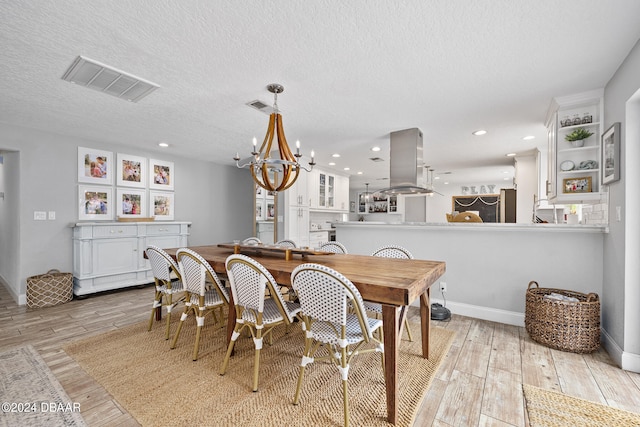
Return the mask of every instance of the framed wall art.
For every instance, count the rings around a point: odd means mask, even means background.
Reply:
[[[113,185],[113,152],[82,147],[78,147],[78,182],[85,183]]]
[[[592,176],[586,176],[584,177],[568,178],[563,180],[563,193],[569,194],[574,193],[584,193],[592,191]]]
[[[125,186],[130,187],[145,188],[149,179],[147,173],[147,159],[142,157],[119,153],[117,155],[117,161],[116,182],[117,186]]]
[[[113,220],[112,188],[104,186],[97,186],[79,185],[78,210],[78,216],[79,220]]]
[[[129,218],[140,218],[145,216],[147,212],[146,205],[146,191],[142,190],[125,188],[118,188],[116,192],[117,214],[118,217]]]
[[[620,123],[616,121],[602,136],[601,146],[602,184],[608,184],[620,180],[620,131]]]
[[[174,220],[174,215],[175,204],[174,201],[174,193],[170,192],[150,191],[150,204],[150,216],[155,218],[155,220]]]
[[[163,160],[149,159],[149,188],[151,189],[165,191],[170,191],[174,189],[175,173],[173,162],[161,161]]]

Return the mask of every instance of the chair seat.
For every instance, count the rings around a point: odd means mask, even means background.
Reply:
[[[263,323],[267,325],[280,322],[284,320],[276,302],[272,299],[264,299]],[[247,322],[254,323],[257,321],[253,310],[243,310],[242,319]],[[284,303],[290,311],[292,316],[295,316],[300,310],[300,304],[286,301]]]
[[[332,344],[337,344],[339,338],[336,334],[336,330],[340,330],[341,326],[338,324],[330,324],[326,322],[317,321],[312,324],[311,333],[314,340]],[[346,326],[347,334],[346,339],[349,344],[357,343],[364,340],[364,339],[357,315],[353,314],[347,314],[347,319]],[[373,318],[366,318],[372,333],[382,326],[382,320]]]
[[[205,307],[214,307],[219,306],[225,304],[225,302],[220,296],[218,292],[214,288],[209,290],[205,291]],[[190,303],[198,307],[199,301],[199,295],[191,294],[190,297]]]
[[[366,310],[367,311],[377,313],[382,313],[382,305],[378,303],[368,302],[369,301],[364,301],[364,306]]]

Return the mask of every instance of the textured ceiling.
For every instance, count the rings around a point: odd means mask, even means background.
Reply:
[[[336,168],[350,167],[353,183],[371,182],[374,189],[381,178],[388,177],[389,161],[374,163],[367,158],[377,155],[388,161],[388,132],[417,126],[424,132],[425,160],[437,173],[452,172],[447,179],[499,180],[512,161],[503,155],[508,152],[524,153],[534,148],[546,150],[544,120],[551,98],[603,87],[640,37],[640,2],[636,0],[519,0],[463,1],[437,0],[373,1],[369,0],[279,1],[268,0],[224,1],[54,1],[0,0],[0,122],[90,139],[156,150],[159,141],[169,142],[164,157],[176,154],[231,164],[234,153],[247,154],[253,137],[263,138],[269,117],[245,105],[256,98],[271,106],[273,99],[265,86],[276,81],[286,87],[278,99],[289,143],[300,139],[304,155],[315,149],[318,165],[327,165],[333,152],[341,153]],[[161,88],[135,104],[60,80],[64,72],[79,54],[159,84]],[[489,130],[482,138],[470,135],[476,129]],[[374,144],[382,147],[380,154],[368,151]],[[536,139],[523,142],[524,135],[534,135]]]

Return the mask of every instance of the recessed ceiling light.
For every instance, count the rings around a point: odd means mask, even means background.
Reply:
[[[507,181],[511,179],[509,177],[505,177],[504,180]]]
[[[433,178],[436,180],[439,180],[440,178],[441,177],[437,176]]]
[[[371,151],[377,152],[381,150],[381,148],[377,146],[373,147],[372,146]]]
[[[448,185],[450,183],[446,181],[445,180],[444,185]]]
[[[357,173],[358,175],[362,175],[364,173],[362,171],[358,171]]]
[[[477,130],[472,133],[473,135],[480,136],[485,134],[488,132],[485,130]]]
[[[351,169],[349,167],[345,167],[344,170],[347,171]]]
[[[512,157],[516,156],[516,153],[509,153],[505,155],[508,157]]]
[[[336,163],[334,162],[329,162],[328,165],[331,166],[335,166]]]
[[[165,148],[169,146],[169,144],[165,142],[160,142],[158,145],[161,147],[165,147]]]
[[[337,158],[341,157],[340,156],[340,154],[336,153],[332,155],[332,157]]]
[[[522,138],[524,140],[530,140],[535,139],[535,136],[531,135],[529,135]]]
[[[503,171],[504,174],[508,174],[510,172],[508,171]]]

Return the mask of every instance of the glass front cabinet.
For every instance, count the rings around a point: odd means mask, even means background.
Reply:
[[[598,201],[601,197],[601,181],[600,148],[603,125],[603,89],[591,91],[564,97],[554,98],[550,107],[546,122],[548,138],[548,165],[546,189],[547,198],[551,202],[565,204],[578,204],[591,201]]]

